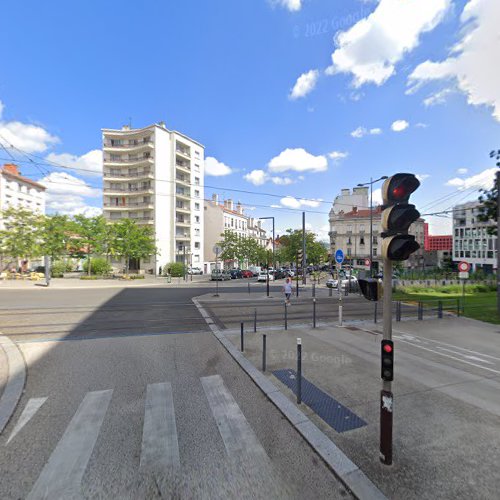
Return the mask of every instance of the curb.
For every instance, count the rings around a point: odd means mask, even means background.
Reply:
[[[274,404],[290,423],[302,436],[312,448],[324,461],[338,478],[351,492],[358,500],[383,500],[387,498],[375,485],[316,425],[265,376],[248,360],[244,356],[220,331],[210,316],[194,297],[192,300],[214,335],[234,359],[268,398]]]
[[[26,368],[24,359],[18,347],[7,337],[0,334],[0,346],[4,351],[7,357],[8,369],[8,379],[3,393],[0,398],[0,434],[2,433],[13,414],[22,395],[26,379]]]

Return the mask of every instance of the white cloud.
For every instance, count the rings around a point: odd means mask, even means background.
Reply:
[[[301,172],[308,171],[317,172],[326,171],[328,167],[327,159],[324,155],[315,156],[309,153],[302,148],[297,148],[295,149],[287,149],[283,151],[269,162],[268,167],[270,172],[277,173],[289,171],[289,170]]]
[[[431,174],[416,174],[416,178],[422,183],[431,176],[429,175]]]
[[[317,83],[319,76],[319,70],[311,70],[299,76],[289,96],[290,100],[295,100],[299,98],[304,97],[312,91],[315,87]]]
[[[382,130],[381,128],[377,128],[367,129],[364,127],[360,126],[353,131],[352,131],[350,135],[355,138],[361,138],[367,135],[378,135],[382,134]]]
[[[302,5],[302,0],[272,0],[273,5],[278,5],[283,7],[287,9],[292,12],[296,12],[300,10]]]
[[[402,60],[406,53],[410,52],[419,45],[421,35],[432,30],[440,23],[451,4],[451,0],[380,0],[374,11],[367,17],[359,21],[347,31],[339,33],[336,37],[337,48],[332,55],[332,65],[327,70],[327,74],[348,73],[353,74],[353,83],[355,87],[359,87],[366,83],[374,83],[380,86],[395,73],[395,65]]]
[[[328,157],[334,161],[336,163],[337,163],[346,158],[349,156],[348,152],[337,151],[333,151],[328,154]]]
[[[49,211],[70,215],[83,214],[89,216],[99,215],[102,211],[100,208],[86,204],[85,198],[100,198],[102,194],[101,190],[93,187],[89,185],[84,181],[65,172],[53,172],[39,181],[39,182],[47,187],[46,196],[46,206]]]
[[[409,127],[409,125],[408,121],[404,120],[397,120],[392,123],[391,128],[394,132],[399,132],[403,131]]]
[[[303,207],[303,206],[315,208],[319,206],[322,200],[318,199],[319,200],[309,199],[298,199],[294,197],[290,196],[286,196],[279,201],[283,207],[297,209]]]
[[[81,156],[78,156],[66,153],[59,154],[55,153],[51,153],[46,156],[46,160],[53,163],[78,170],[79,175],[87,176],[102,175],[103,163],[103,156],[101,150],[93,150]]]
[[[263,170],[259,169],[254,169],[256,170],[252,170],[249,174],[244,175],[244,179],[248,182],[256,186],[262,185],[266,182],[268,177],[267,173]]]
[[[281,205],[272,204],[271,203],[270,208],[280,209],[282,208]]]
[[[205,174],[211,176],[225,176],[230,174],[234,171],[230,167],[219,161],[215,158],[210,156],[205,158]]]
[[[491,189],[493,185],[495,180],[495,176],[498,169],[494,167],[492,168],[486,169],[478,174],[471,176],[467,178],[453,178],[447,181],[446,185],[458,188],[460,190],[465,190],[470,188],[485,189]]]
[[[36,125],[28,124],[17,121],[9,121],[11,122],[0,121],[0,142],[7,147],[11,145],[27,153],[38,153],[46,151],[51,146],[59,141],[58,137],[52,135],[43,128]]]
[[[289,185],[294,183],[294,182],[291,178],[287,177],[280,177],[274,176],[276,177],[271,177],[272,184],[273,183],[277,185]]]
[[[417,128],[428,128],[428,124],[420,122],[418,123],[416,123],[415,126]]]
[[[382,205],[383,203],[382,193],[382,189],[380,188],[374,190],[372,196],[373,204],[374,206],[378,205]]]
[[[500,17],[500,2],[496,0],[469,0],[462,13],[461,20],[464,26],[462,39],[452,49],[449,57],[441,62],[425,61],[415,68],[408,81],[410,88],[408,92],[413,92],[428,81],[442,80],[446,82],[446,88],[450,88],[448,83],[453,82],[457,89],[466,95],[468,103],[475,106],[484,105],[493,108],[493,117],[500,122],[500,72],[496,67],[496,63],[500,58],[500,38],[498,30],[498,21]]]
[[[429,107],[440,104],[444,104],[448,95],[454,92],[455,91],[451,88],[445,88],[431,95],[424,99],[424,102],[423,100],[425,106]]]
[[[1,100],[0,103],[0,120],[1,120],[3,112],[4,106],[3,102]]]
[[[459,168],[458,170],[457,168],[457,173],[461,175],[467,174],[468,170],[467,168]]]

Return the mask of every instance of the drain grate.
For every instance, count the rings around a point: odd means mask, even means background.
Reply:
[[[308,406],[331,427],[340,433],[362,427],[367,425],[367,423],[346,407],[303,377],[302,378],[302,401]],[[273,374],[284,384],[296,394],[297,388],[297,375],[295,371],[291,369],[275,370]]]

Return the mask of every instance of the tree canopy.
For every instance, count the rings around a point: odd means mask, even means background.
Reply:
[[[496,223],[487,229],[488,233],[493,235],[497,235],[497,224],[496,224],[498,213],[498,186],[495,178],[494,186],[489,190],[481,189],[481,194],[479,197],[479,202],[481,203],[480,210],[480,214],[478,215],[478,219],[483,222],[493,221]],[[496,158],[496,167],[500,167],[500,150],[490,151],[490,158]]]

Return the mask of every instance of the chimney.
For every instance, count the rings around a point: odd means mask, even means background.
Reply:
[[[358,206],[353,206],[352,208],[352,212],[355,213],[357,213],[358,208],[356,207]]]
[[[237,211],[239,214],[243,214],[243,207],[240,201],[238,201],[237,206]]]
[[[218,194],[214,193],[212,195],[212,201],[215,206],[217,206],[219,201],[218,198]]]
[[[123,125],[122,128],[123,131],[127,131],[132,129],[131,128],[130,125]]]
[[[6,165],[5,163],[2,170],[6,172],[15,175],[20,175],[19,169],[16,164],[8,163]]]
[[[163,128],[166,129],[166,125],[164,121],[160,121],[159,123],[158,121],[158,125]]]
[[[228,199],[227,202],[227,208],[230,210],[234,210],[233,200],[232,199]]]

